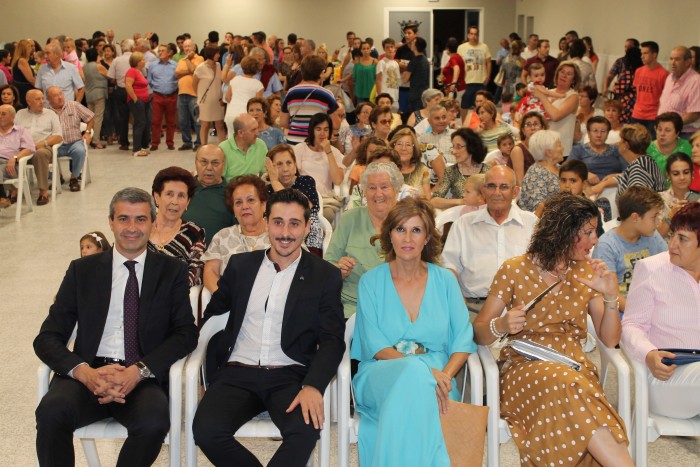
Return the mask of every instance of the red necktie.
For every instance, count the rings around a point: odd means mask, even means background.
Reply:
[[[129,271],[129,275],[127,281],[124,293],[124,339],[125,357],[126,367],[130,366],[140,360],[140,353],[138,339],[138,320],[139,304],[140,300],[138,282],[135,270],[136,261],[130,260],[123,263]]]

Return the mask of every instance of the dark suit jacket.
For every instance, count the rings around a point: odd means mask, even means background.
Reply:
[[[69,371],[82,362],[90,364],[95,358],[105,326],[111,296],[113,255],[111,249],[106,252],[79,259],[71,262],[49,313],[34,341],[34,348],[38,357],[58,374],[67,375]],[[139,341],[145,363],[161,384],[167,384],[169,368],[174,362],[190,353],[197,345],[198,334],[190,304],[186,264],[179,260],[148,250],[144,265],[143,282],[141,286],[139,318]],[[73,351],[65,347],[77,323],[77,333]]]
[[[340,297],[342,278],[338,268],[303,250],[302,255],[287,297],[282,323],[281,346],[286,355],[306,366],[308,371],[302,384],[313,386],[322,393],[336,372],[345,350],[344,337],[345,322]],[[225,313],[230,310],[229,318],[222,337],[216,341],[216,365],[219,369],[228,361],[242,325],[251,291],[266,251],[255,251],[233,255],[230,259],[225,271],[218,283],[218,287],[205,311],[204,318]]]

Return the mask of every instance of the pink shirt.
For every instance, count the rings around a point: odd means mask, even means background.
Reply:
[[[622,323],[622,342],[626,349],[636,360],[644,362],[648,352],[661,348],[700,348],[700,284],[686,271],[670,262],[668,251],[646,258],[636,264]]]
[[[700,74],[690,67],[680,78],[676,79],[670,73],[667,78],[661,95],[658,113],[675,112],[682,116],[687,113],[696,112],[700,112]],[[683,133],[694,132],[697,128],[691,125],[686,125],[683,129]]]
[[[35,151],[35,145],[28,130],[15,125],[5,134],[0,133],[0,158],[7,160],[17,155],[22,149],[29,149],[33,154]]]

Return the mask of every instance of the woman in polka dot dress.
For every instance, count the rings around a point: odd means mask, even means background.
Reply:
[[[597,333],[605,345],[613,347],[619,343],[621,330],[617,302],[617,277],[601,261],[589,259],[590,251],[597,242],[596,229],[598,218],[596,205],[589,200],[566,193],[559,193],[547,202],[526,254],[505,261],[495,276],[487,299],[474,324],[476,341],[485,346],[506,334],[515,339],[525,338],[550,347],[580,362],[582,366],[580,373],[565,365],[543,361],[529,361],[507,346],[502,350],[500,356],[501,417],[506,420],[520,453],[521,466],[595,465],[633,466],[627,447],[628,442],[623,421],[606,399],[595,367],[586,357],[579,341],[587,336],[587,314],[591,315]],[[556,281],[562,282],[527,313],[523,311],[524,305]],[[503,316],[499,316],[504,307],[510,310]]]

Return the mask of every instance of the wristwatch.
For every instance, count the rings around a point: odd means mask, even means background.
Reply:
[[[141,361],[140,361],[136,363],[135,364],[139,370],[140,377],[142,380],[145,379],[149,378],[153,375],[152,374],[149,368]]]

